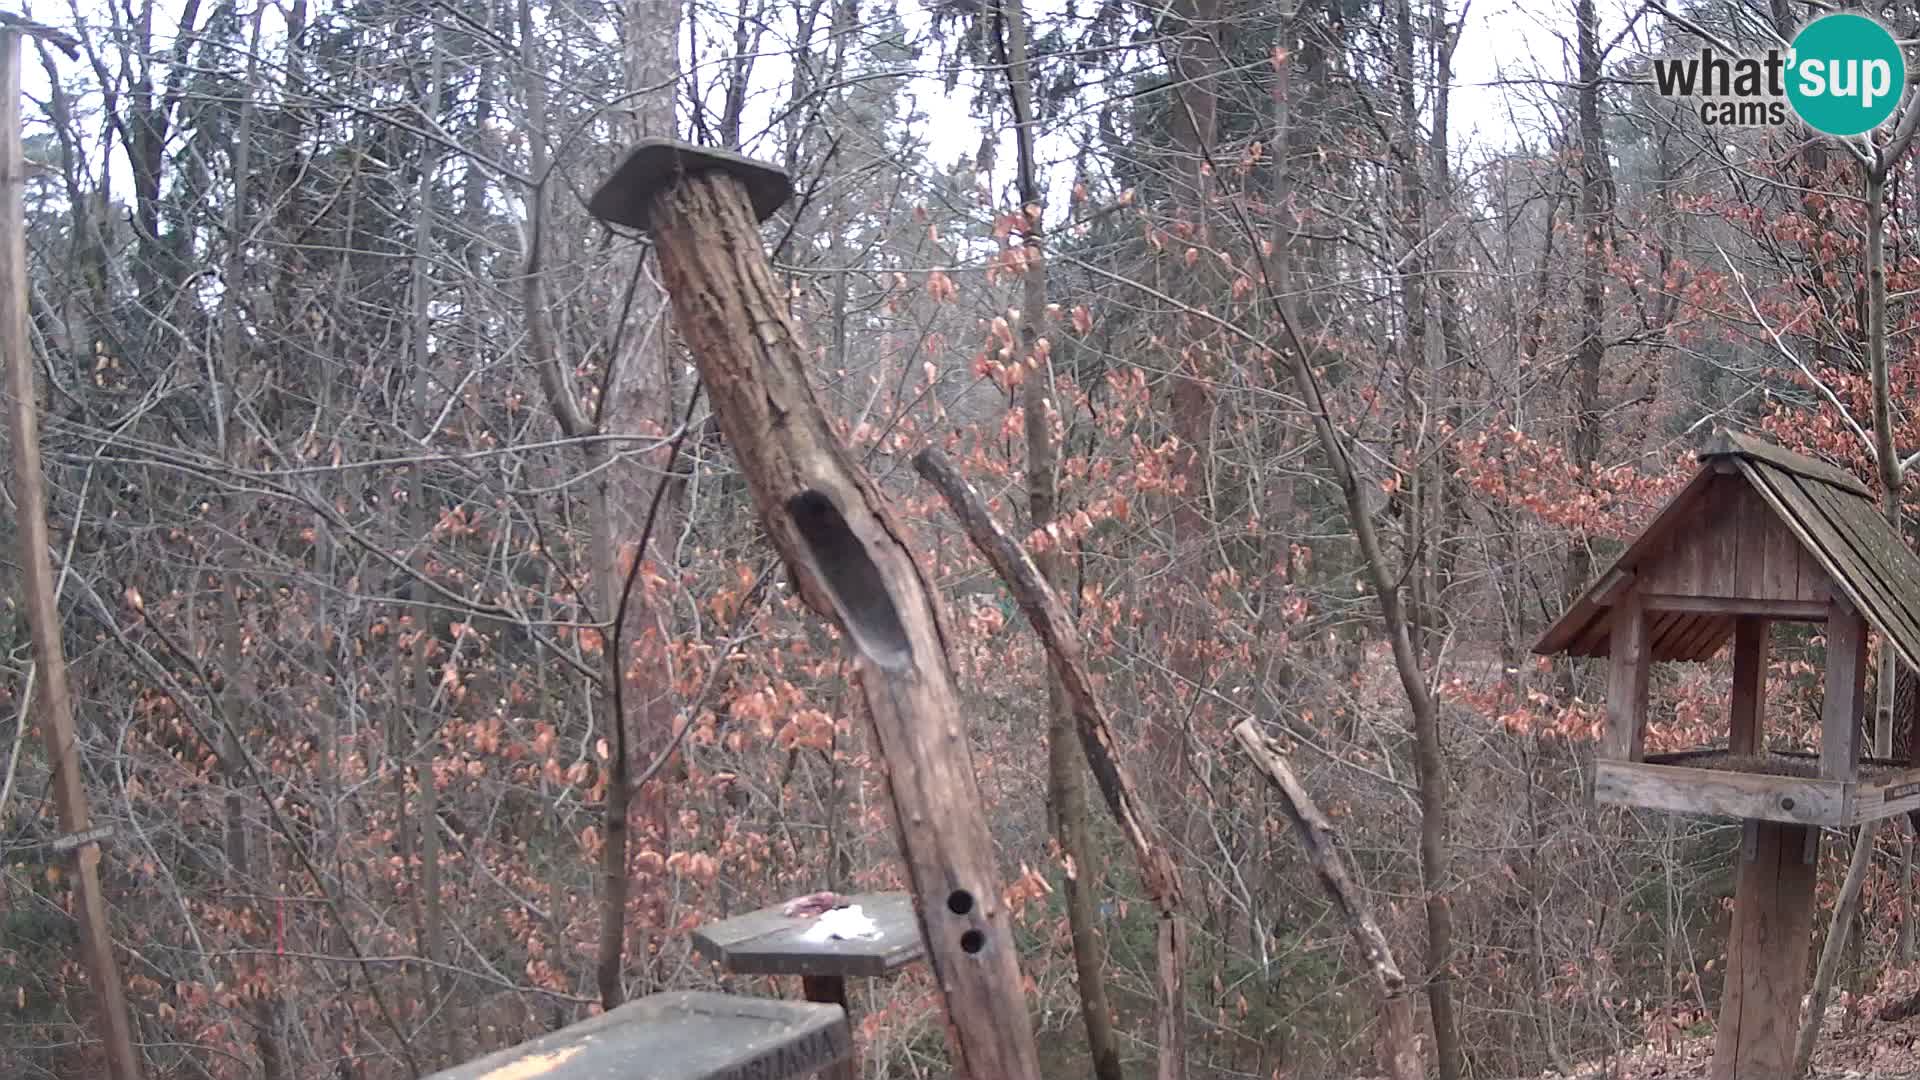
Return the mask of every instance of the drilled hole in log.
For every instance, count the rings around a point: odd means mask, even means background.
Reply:
[[[962,934],[960,944],[963,951],[969,954],[977,954],[986,946],[986,935],[978,929],[969,929]]]
[[[903,624],[878,568],[833,501],[819,490],[805,490],[787,500],[787,508],[820,576],[858,649],[870,660],[885,670],[898,671],[910,667],[911,649]]]
[[[968,890],[961,889],[952,891],[947,900],[948,908],[953,914],[963,916],[971,912],[974,902],[972,894]]]

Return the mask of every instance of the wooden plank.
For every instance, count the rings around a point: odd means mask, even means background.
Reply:
[[[1840,826],[1847,822],[1846,784],[1840,782],[1651,763],[1602,760],[1595,764],[1595,802],[1704,816],[1767,820],[1800,824]]]
[[[1855,785],[1851,808],[1852,824],[1858,824],[1920,810],[1920,767],[1915,767],[1870,783],[1862,782]]]
[[[1739,501],[1747,486],[1743,478],[1737,475],[1717,477],[1710,499],[1708,518],[1702,523],[1701,542],[1707,566],[1703,580],[1708,584],[1697,595],[1736,597],[1756,596],[1761,585],[1756,567],[1749,567],[1740,561],[1740,538]]]
[[[1727,596],[1683,596],[1667,594],[1642,594],[1642,604],[1648,611],[1745,616],[1757,616],[1772,620],[1816,622],[1824,621],[1829,611],[1826,601],[1806,601],[1794,599],[1750,599]]]
[[[1663,661],[1677,659],[1676,643],[1687,639],[1699,630],[1702,623],[1707,617],[1698,613],[1682,612],[1678,613],[1649,613],[1648,618],[1649,629],[1648,642],[1656,661]]]
[[[1857,555],[1853,546],[1829,517],[1832,494],[1819,483],[1801,483],[1792,477],[1756,468],[1749,474],[1755,481],[1755,488],[1765,497],[1778,502],[1783,520],[1790,525],[1833,581],[1833,588],[1845,593],[1877,625],[1887,630],[1892,638],[1907,635],[1911,640],[1920,641],[1920,624],[1916,624],[1912,614],[1903,609],[1890,608],[1874,574]]]
[[[1854,776],[1858,757],[1867,655],[1867,631],[1865,619],[1842,600],[1835,599],[1826,627],[1826,656],[1821,724],[1820,769],[1822,779],[1850,781]]]
[[[1702,494],[1714,478],[1712,468],[1703,468],[1664,504],[1649,524],[1612,565],[1533,645],[1532,651],[1540,655],[1552,655],[1567,651],[1568,645],[1580,637],[1592,622],[1606,617],[1596,599],[1600,593],[1618,586],[1610,574],[1616,569],[1631,573],[1651,556],[1663,550],[1672,532],[1691,516],[1690,504]]]
[[[1647,636],[1647,619],[1636,592],[1632,592],[1615,608],[1609,665],[1609,683],[1607,695],[1608,729],[1602,747],[1603,756],[1620,761],[1638,761],[1643,750],[1651,656]]]
[[[1837,494],[1815,483],[1801,484],[1809,499],[1824,513],[1836,536],[1846,545],[1850,570],[1845,590],[1864,614],[1886,634],[1899,652],[1915,651],[1920,642],[1920,615],[1915,612],[1920,603],[1920,583],[1906,585],[1895,548],[1904,553],[1904,542],[1892,536],[1891,529],[1870,505]]]
[[[431,1076],[429,1080],[651,1080],[782,1080],[806,1077],[850,1058],[853,1044],[845,1012],[837,1005],[771,1000],[707,992],[684,991],[652,994],[600,1015]]]
[[[1612,612],[1609,608],[1600,611],[1600,615],[1596,618],[1584,629],[1576,646],[1567,650],[1569,655],[1597,657],[1607,656],[1610,649]]]
[[[1872,498],[1872,493],[1865,483],[1846,470],[1819,460],[1793,452],[1768,441],[1730,431],[1718,432],[1708,447],[1700,452],[1699,459],[1705,462],[1722,455],[1735,455],[1754,459],[1795,475],[1816,479],[1863,497]]]
[[[1736,620],[1731,701],[1729,751],[1735,754],[1753,754],[1764,746],[1764,724],[1765,686],[1770,638],[1770,624],[1763,618],[1744,616]]]
[[[1710,659],[1716,654],[1732,633],[1735,620],[1731,616],[1703,615],[1693,633],[1676,648],[1675,658],[1702,661]]]
[[[1770,512],[1754,493],[1743,475],[1739,475],[1733,499],[1732,518],[1738,536],[1739,562],[1751,584],[1745,594],[1757,599],[1780,600],[1797,599],[1792,581],[1783,590],[1770,561],[1770,533],[1777,528]]]
[[[1754,479],[1743,472],[1748,481],[1745,499],[1748,525],[1760,534],[1763,545],[1765,596],[1822,604],[1827,598],[1827,576],[1792,526],[1756,486]]]
[[[1874,577],[1886,609],[1903,617],[1899,622],[1880,625],[1898,651],[1912,664],[1920,652],[1920,558],[1915,557],[1902,538],[1877,508],[1862,500],[1825,494],[1825,502],[1830,516]]]
[[[787,917],[780,904],[701,927],[692,934],[696,949],[728,971],[740,974],[778,974],[812,976],[888,976],[926,954],[911,895],[903,891],[852,895],[843,898],[846,905],[857,905],[876,925],[880,936],[873,939],[808,941],[803,937],[817,921],[814,917]]]
[[[1818,833],[1805,826],[1766,821],[1754,823],[1755,857],[1740,862],[1714,1060],[1709,1075],[1716,1080],[1785,1080],[1790,1074],[1802,998],[1805,993],[1818,860],[1805,858],[1810,845],[1818,844]]]

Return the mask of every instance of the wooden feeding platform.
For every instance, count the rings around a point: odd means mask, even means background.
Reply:
[[[814,941],[805,938],[814,918],[785,915],[781,904],[700,927],[693,935],[694,947],[727,971],[738,974],[798,975],[805,977],[890,976],[926,954],[910,894],[903,891],[842,896],[840,906],[858,906],[876,925],[879,937]]]
[[[1773,750],[1763,755],[1716,748],[1647,755],[1639,762],[1603,760],[1596,764],[1594,791],[1596,801],[1606,804],[1643,807],[1674,812],[1832,827],[1847,827],[1920,809],[1920,770],[1886,759],[1860,758],[1855,779],[1835,780],[1820,778],[1820,756],[1815,753]]]
[[[857,906],[875,925],[877,937],[813,940],[807,935],[816,917],[787,915],[782,903],[701,927],[692,935],[696,950],[734,974],[795,975],[802,977],[803,995],[808,1001],[838,1005],[851,1017],[846,981],[849,976],[888,977],[925,956],[925,947],[911,895],[903,891],[841,896],[838,906]],[[858,1071],[852,1055],[833,1071],[821,1074],[829,1080],[851,1079]]]
[[[1700,455],[1701,468],[1608,569],[1535,644],[1537,654],[1603,657],[1608,661],[1607,722],[1595,769],[1595,800],[1606,804],[1742,819],[1744,833],[1712,1077],[1716,1080],[1768,1080],[1789,1075],[1807,973],[1817,853],[1822,827],[1846,827],[1920,809],[1920,762],[1862,758],[1861,734],[1870,631],[1910,667],[1920,668],[1920,562],[1880,512],[1870,489],[1846,471],[1747,436],[1722,431]],[[1712,659],[1731,641],[1733,674],[1724,746],[1650,755],[1645,752],[1650,667],[1654,662]],[[1765,684],[1770,633],[1772,622],[1823,623],[1826,651],[1818,753],[1769,749],[1765,729]]]
[[[770,1000],[706,992],[669,992],[651,995],[519,1045],[431,1075],[428,1080],[797,1080],[849,1059],[853,1049],[845,1012],[832,1005]]]

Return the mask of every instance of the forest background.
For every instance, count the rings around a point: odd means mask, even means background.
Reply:
[[[1649,87],[1648,58],[1787,34],[1811,11],[1784,1],[1600,8],[1591,0],[1476,11],[1446,0],[1071,0],[1026,10],[1018,0],[320,0],[132,0],[21,10],[77,37],[79,60],[29,42],[27,240],[56,564],[92,814],[114,830],[103,867],[116,947],[150,1076],[379,1079],[443,1067],[665,986],[792,993],[763,979],[723,979],[688,948],[692,926],[808,891],[903,887],[884,791],[842,650],[790,592],[670,326],[644,243],[592,220],[584,201],[637,136],[668,134],[740,149],[790,170],[799,194],[764,230],[842,436],[903,509],[940,591],[1048,1067],[1109,1078],[1152,1059],[1153,916],[1116,833],[1089,805],[1071,724],[1049,702],[1045,661],[1023,619],[906,461],[924,444],[950,453],[1066,589],[1150,806],[1190,885],[1189,1066],[1193,1077],[1339,1076],[1371,1067],[1375,1004],[1362,964],[1231,726],[1249,717],[1284,745],[1333,821],[1419,995],[1442,1076],[1518,1076],[1706,1029],[1717,997],[1738,832],[1732,824],[1594,808],[1587,794],[1604,674],[1531,658],[1527,646],[1687,474],[1713,427],[1747,428],[1916,495],[1876,454],[1920,449],[1920,224],[1907,160],[1884,180],[1888,407],[1875,418],[1861,166],[1802,128],[1714,130]],[[10,500],[0,530],[0,1074],[30,1079],[101,1071],[36,722]],[[1911,835],[1881,831],[1843,987],[1882,991],[1914,980]],[[940,1076],[945,1046],[925,972],[858,989],[869,1076]],[[1650,750],[1695,744],[1723,729],[1726,657],[1656,678]],[[1768,677],[1769,730],[1804,745],[1818,725],[1820,638],[1785,632]],[[1830,905],[1849,849],[1828,843],[1820,898]],[[1920,7],[1879,10],[1904,38],[1920,28]]]

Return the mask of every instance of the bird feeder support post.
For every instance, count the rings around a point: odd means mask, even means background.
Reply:
[[[884,768],[921,931],[946,1007],[955,1074],[989,1080],[1038,1080],[1037,1054],[1002,887],[972,763],[936,596],[903,538],[907,534],[872,481],[837,438],[807,379],[808,355],[762,248],[757,226],[791,195],[791,181],[777,168],[736,155],[666,140],[646,140],[594,197],[589,207],[604,220],[650,231],[678,331],[692,354],[730,449],[747,481],[758,514],[805,602],[846,632]]]

